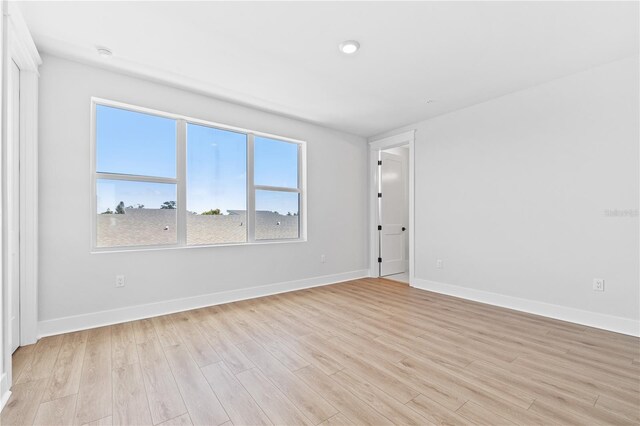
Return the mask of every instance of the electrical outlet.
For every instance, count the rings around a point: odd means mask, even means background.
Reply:
[[[115,287],[124,287],[125,285],[125,276],[123,275],[118,275],[117,274],[116,279]]]
[[[326,263],[326,257],[323,253],[320,257],[321,264],[322,263]]]
[[[443,269],[443,260],[441,259],[437,259],[436,262],[436,268],[439,269]]]
[[[604,290],[604,286],[605,282],[604,279],[598,278],[594,278],[593,281],[593,290],[603,292]]]

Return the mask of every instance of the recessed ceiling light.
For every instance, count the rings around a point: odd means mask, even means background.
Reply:
[[[359,42],[358,42],[354,40],[349,40],[343,42],[339,44],[339,48],[342,53],[349,55],[356,53],[359,50],[360,46]]]
[[[107,48],[103,47],[97,47],[96,49],[99,56],[103,57],[104,58],[108,58],[112,57],[113,54],[111,50]]]

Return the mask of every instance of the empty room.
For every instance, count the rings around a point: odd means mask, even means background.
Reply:
[[[640,425],[640,1],[23,1],[0,1],[0,136],[0,278],[0,425],[496,425]]]

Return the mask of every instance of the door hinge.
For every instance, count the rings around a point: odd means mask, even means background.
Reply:
[[[378,198],[381,198],[382,197],[382,193],[378,193]]]
[[[378,164],[379,166],[382,165],[382,160],[378,160]]]
[[[378,225],[377,229],[380,230],[382,230],[382,225]]]
[[[382,259],[380,256],[378,259],[378,263],[382,263]]]

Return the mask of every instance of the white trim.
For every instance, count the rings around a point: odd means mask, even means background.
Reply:
[[[377,162],[379,158],[379,150],[370,149],[369,154],[369,162],[370,166],[369,171],[369,193],[367,197],[369,204],[369,228],[370,226],[369,239],[370,258],[369,265],[369,276],[375,278],[379,277],[379,266],[377,261],[378,253],[380,252],[379,233],[377,230],[378,212],[377,200],[374,195],[378,192],[379,185],[378,178],[378,169]]]
[[[271,244],[291,244],[306,243],[306,240],[301,239],[259,240],[252,242],[226,243],[222,244],[193,244],[180,246],[176,244],[170,245],[138,246],[127,246],[115,248],[104,248],[106,249],[97,248],[91,251],[90,254],[105,255],[113,253],[138,252],[165,250],[182,250],[201,249],[218,248],[232,246],[273,245]]]
[[[110,173],[96,172],[95,174],[97,179],[118,180],[144,182],[156,183],[177,184],[179,183],[179,179],[175,178],[170,178],[150,176],[128,174]]]
[[[38,73],[38,67],[43,63],[40,57],[32,37],[16,3],[17,2],[7,1],[8,7],[5,14],[7,18],[7,29],[8,37],[6,41],[11,58],[16,62],[21,70],[33,71]]]
[[[409,143],[414,140],[415,130],[411,130],[406,132],[378,139],[370,140],[369,145],[371,150],[378,150],[391,148],[400,146],[405,145]]]
[[[97,154],[96,143],[97,117],[96,100],[92,98],[90,104],[90,136],[89,165],[89,181],[91,185],[90,189],[89,210],[91,212],[90,219],[90,234],[89,248],[92,253],[96,251],[97,243],[97,219],[96,215],[97,207],[97,180],[98,178],[96,158]]]
[[[20,186],[20,248],[19,252],[20,270],[20,345],[36,343],[37,332],[38,264],[38,79],[38,67],[42,62],[23,18],[15,2],[3,1],[2,49],[2,92],[7,94],[8,75],[7,70],[13,60],[20,70]],[[10,394],[8,390],[12,383],[11,346],[7,340],[11,337],[8,331],[9,301],[3,296],[0,325],[3,329],[2,338],[2,366],[0,370],[4,374],[0,382],[0,390],[3,400]],[[3,145],[7,142],[6,124],[7,117],[6,96],[3,96],[2,125],[2,133]]]
[[[483,303],[529,313],[615,332],[633,336],[640,336],[640,322],[631,319],[582,310],[574,308],[489,292],[464,287],[450,284],[415,278],[411,282],[412,287]]]
[[[0,413],[8,401],[11,395],[10,387],[8,381],[8,375],[4,372],[0,377]]]
[[[177,183],[176,188],[177,212],[177,237],[176,241],[178,246],[183,246],[187,245],[187,197],[186,192],[187,180],[186,176],[187,172],[186,161],[187,163],[187,124],[183,119],[176,122],[177,139],[176,137],[176,173]],[[91,212],[95,215],[96,212]]]
[[[379,139],[369,141],[369,196],[367,197],[369,201],[369,223],[370,227],[369,240],[370,255],[369,268],[369,277],[379,277],[378,261],[379,247],[376,243],[378,236],[378,217],[376,213],[377,205],[378,182],[377,163],[380,150],[409,145],[409,171],[408,175],[409,183],[409,276],[410,283],[415,277],[415,259],[414,255],[415,239],[415,209],[414,205],[415,187],[415,130],[411,130],[403,133]]]
[[[0,398],[0,413],[8,401],[12,393],[12,392],[8,390],[1,394],[2,395]]]
[[[299,210],[298,214],[299,226],[299,241],[307,241],[307,222],[308,224],[307,211],[307,143],[302,144],[299,144],[298,155],[298,165],[299,163],[298,174],[299,202]]]
[[[337,274],[310,278],[255,287],[220,292],[191,297],[134,306],[43,321],[39,322],[39,338],[48,336],[141,319],[215,305],[267,296],[287,292],[337,283],[362,278],[368,275],[368,270],[359,270]]]
[[[2,188],[4,180],[4,156],[3,149],[5,138],[5,98],[4,94],[5,78],[5,71],[4,73],[6,55],[4,53],[5,47],[6,33],[4,12],[6,5],[6,1],[0,1],[0,413],[8,399],[10,394],[8,390],[7,374],[5,371],[5,357],[9,351],[6,350],[8,333],[5,328],[6,322],[5,318],[6,314],[6,310],[5,305],[6,301],[4,279],[3,280],[5,266],[4,257],[4,236],[5,232],[4,225],[4,206],[1,201],[3,197]]]
[[[38,75],[35,71],[21,69],[20,74],[20,346],[36,343],[37,331],[38,279],[38,132]]]
[[[265,185],[254,185],[254,189],[257,190],[271,191],[280,192],[285,192],[300,193],[302,192],[300,188],[286,187],[271,186]]]
[[[246,237],[246,242],[250,244],[255,243],[255,227],[256,221],[255,202],[254,155],[254,135],[250,132],[247,136],[247,152],[247,161],[246,178],[247,180],[246,185],[246,218],[247,222]]]
[[[5,386],[9,386],[6,380],[6,374],[3,374],[2,378],[0,381],[0,389],[7,389],[0,393],[0,412],[1,412],[10,398],[12,392]]]

